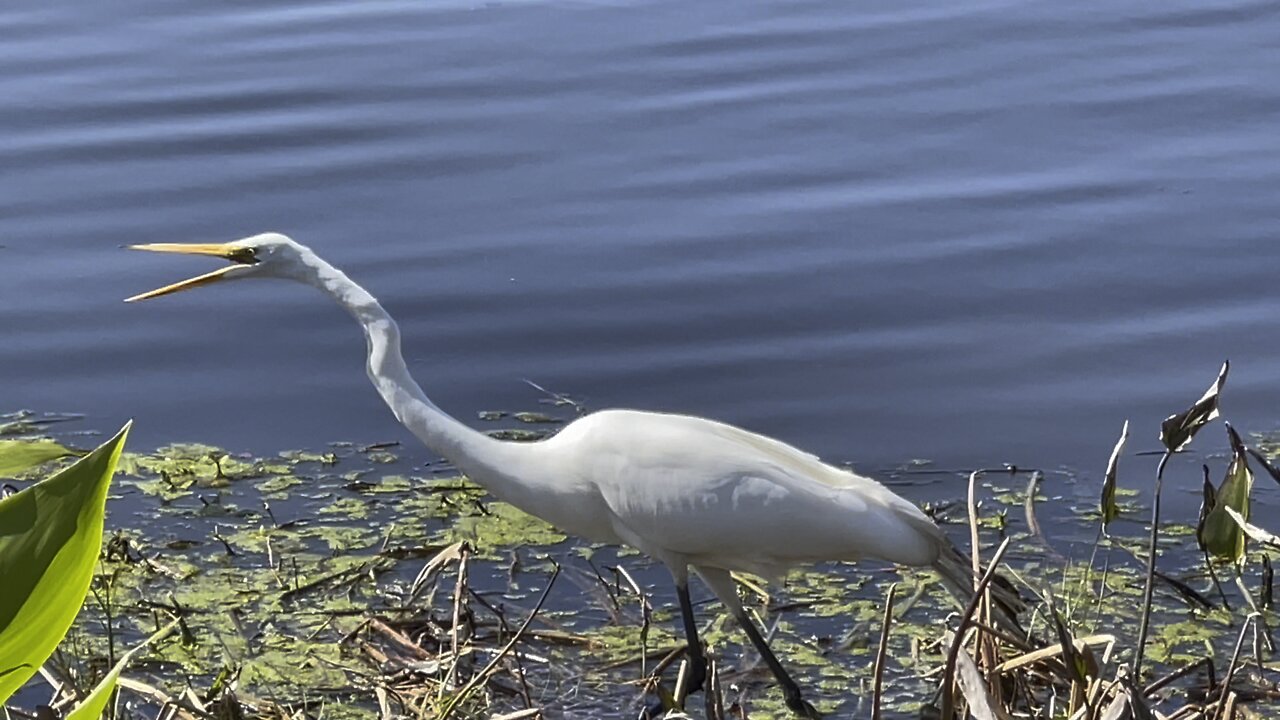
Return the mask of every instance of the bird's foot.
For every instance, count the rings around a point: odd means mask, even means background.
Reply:
[[[806,720],[822,720],[822,715],[809,703],[802,698],[798,688],[794,686],[784,687],[784,696],[785,702],[788,708],[793,714]]]
[[[707,676],[708,662],[703,654],[688,654],[686,663],[681,668],[682,678],[677,680],[677,687],[681,694],[678,698],[667,691],[660,682],[654,689],[657,696],[648,702],[642,712],[641,717],[645,720],[656,720],[665,716],[669,710],[683,708],[687,697],[704,689]]]
[[[687,661],[685,680],[683,687],[684,697],[691,695],[703,689],[706,680],[708,663],[706,657],[702,655],[687,654]]]
[[[646,694],[648,698],[644,705],[639,716],[639,720],[660,720],[673,711],[678,711],[682,708],[683,698],[679,698],[664,684],[660,678],[655,677]]]

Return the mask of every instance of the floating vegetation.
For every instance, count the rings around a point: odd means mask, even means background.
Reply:
[[[178,630],[140,650],[122,676],[118,718],[542,717],[636,717],[647,703],[671,695],[683,650],[666,571],[630,550],[585,544],[492,497],[447,468],[421,464],[426,451],[382,442],[255,455],[204,445],[171,445],[146,454],[125,454],[109,506],[108,534],[90,600],[68,640],[44,669],[59,688],[28,687],[13,699],[12,717],[31,718],[41,703],[64,708],[95,685],[123,654],[175,620]],[[1150,607],[1144,606],[1148,547],[1131,457],[1119,442],[1104,477],[1008,470],[973,475],[976,503],[933,507],[940,523],[979,537],[981,564],[996,563],[1029,603],[1023,636],[992,630],[983,605],[954,607],[931,573],[867,563],[851,568],[831,564],[791,573],[784,588],[741,577],[744,596],[817,708],[833,717],[942,718],[948,712],[1089,720],[1131,717],[1263,718],[1280,710],[1279,667],[1271,649],[1271,577],[1265,518],[1247,518],[1247,463],[1276,456],[1280,439],[1253,437],[1218,463],[1209,524],[1181,514],[1158,528]],[[712,612],[701,632],[713,661],[706,706],[697,694],[686,709],[695,718],[786,718],[782,694],[729,617]],[[54,464],[68,462],[74,443],[34,416],[5,416],[15,426],[0,442],[22,442]],[[501,437],[533,440],[555,430],[554,416],[489,410],[479,416]],[[1216,392],[1166,429],[1170,442],[1186,444],[1216,413]],[[1145,617],[1150,626],[1139,677],[1133,677],[1135,636]],[[968,477],[913,461],[898,474],[930,473],[944,482]],[[1177,461],[1167,472],[1199,477],[1198,463]],[[1225,561],[1205,556],[1196,539],[1227,550]],[[1236,517],[1248,532],[1232,534]],[[29,475],[7,479],[20,488]]]

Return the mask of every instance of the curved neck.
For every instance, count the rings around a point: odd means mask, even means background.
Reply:
[[[425,444],[475,480],[484,482],[503,447],[507,445],[465,425],[440,409],[429,399],[409,373],[401,353],[399,327],[373,296],[339,270],[312,253],[304,260],[315,272],[311,282],[323,290],[355,317],[362,327],[367,341],[367,372],[370,380],[398,420]]]

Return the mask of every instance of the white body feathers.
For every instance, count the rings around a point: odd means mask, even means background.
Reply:
[[[682,583],[692,565],[724,600],[736,603],[727,571],[744,570],[775,578],[791,566],[823,560],[852,560],[868,557],[909,565],[956,565],[954,550],[939,529],[919,509],[875,481],[832,466],[785,443],[724,424],[696,417],[625,410],[605,410],[577,420],[549,439],[531,443],[501,442],[466,426],[434,406],[413,379],[403,361],[397,325],[372,295],[309,249],[282,235],[269,233],[222,245],[152,244],[140,249],[220,255],[238,264],[136,297],[142,299],[214,282],[255,276],[284,278],[319,287],[359,321],[368,343],[367,370],[370,380],[401,423],[426,444],[496,496],[571,533],[593,540],[628,544],[662,561]]]
[[[974,586],[968,563],[922,511],[875,481],[828,464],[785,443],[721,423],[695,417],[628,410],[607,410],[578,419],[551,438],[533,443],[502,442],[470,428],[443,412],[428,399],[405,367],[397,325],[370,293],[305,247],[284,236],[270,233],[222,244],[152,243],[135,249],[221,256],[235,264],[130,298],[135,301],[238,278],[275,276],[319,287],[358,320],[367,340],[367,375],[398,420],[426,444],[496,496],[571,533],[595,541],[628,544],[663,562],[674,574],[688,643],[689,690],[702,687],[708,664],[701,647],[688,589],[689,569],[695,570],[737,619],[781,685],[788,708],[809,718],[818,717],[772,652],[743,607],[730,571],[742,570],[777,579],[790,567],[825,560],[855,560],[867,557],[936,569],[948,591],[959,599],[971,596]],[[1017,594],[1009,591],[996,620],[1016,631]]]
[[[542,517],[570,532],[599,540],[624,542],[668,563],[753,572],[776,578],[791,566],[825,560],[854,560],[867,556],[909,565],[930,565],[937,557],[944,541],[938,528],[916,507],[873,480],[839,469],[784,443],[728,425],[696,417],[625,410],[605,410],[575,421],[558,435],[526,448],[531,470],[552,475],[577,488],[582,502],[542,508]]]

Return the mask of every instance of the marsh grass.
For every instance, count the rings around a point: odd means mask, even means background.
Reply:
[[[435,718],[636,717],[654,699],[664,699],[675,718],[683,650],[665,573],[631,551],[582,544],[482,492],[446,467],[414,465],[396,443],[338,444],[318,452],[292,451],[261,457],[202,445],[176,445],[124,457],[95,588],[73,635],[42,671],[47,682],[20,693],[6,712],[13,718],[44,718],[42,704],[61,711],[83,695],[125,649],[174,619],[181,631],[140,654],[124,676],[116,716],[131,718]],[[1105,483],[1072,473],[1008,470],[973,474],[910,466],[890,475],[899,480],[924,473],[971,488],[968,500],[930,509],[973,554],[976,568],[1012,582],[1028,602],[1021,635],[996,626],[985,593],[966,608],[948,602],[931,574],[873,564],[796,571],[780,589],[741,577],[743,596],[814,703],[831,717],[984,717],[1229,719],[1272,716],[1280,707],[1277,665],[1265,640],[1272,618],[1268,546],[1254,542],[1241,562],[1203,561],[1193,517],[1160,526],[1150,610],[1142,603],[1148,544],[1131,459],[1105,473],[1114,507],[1096,502]],[[705,599],[698,608],[712,664],[708,690],[685,703],[689,718],[786,718],[781,696],[728,617]],[[480,417],[505,437],[533,438],[555,429],[548,414],[493,412]],[[60,427],[28,415],[7,418],[10,439],[36,439]],[[1151,625],[1141,677],[1131,676],[1137,630],[1144,614]],[[1254,438],[1248,449],[1270,458],[1278,446],[1271,438]],[[1187,475],[1190,466],[1175,459],[1167,472]]]

